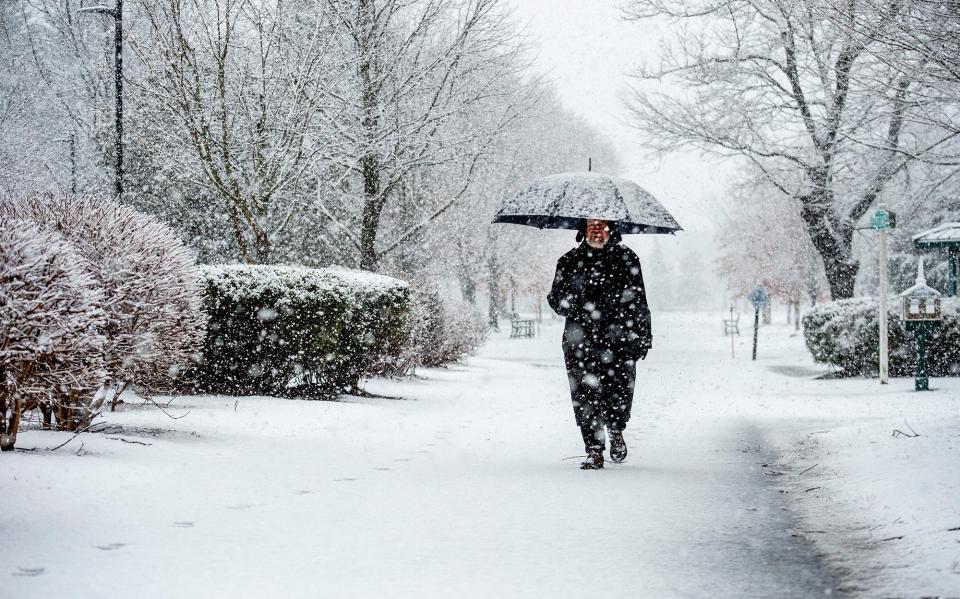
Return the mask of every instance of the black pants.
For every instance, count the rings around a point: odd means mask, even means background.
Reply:
[[[597,449],[603,450],[605,446],[604,426],[608,430],[623,431],[630,418],[635,385],[636,365],[634,361],[626,359],[609,349],[585,343],[564,342],[563,348],[576,422],[580,428],[586,450]]]

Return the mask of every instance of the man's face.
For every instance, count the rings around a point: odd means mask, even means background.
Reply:
[[[610,228],[608,222],[603,220],[588,219],[587,221],[586,240],[589,246],[598,249],[604,247],[608,241],[610,236]]]

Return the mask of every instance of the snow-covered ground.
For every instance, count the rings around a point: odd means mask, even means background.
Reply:
[[[425,371],[413,381],[370,381],[367,390],[390,398],[311,402],[264,398],[194,397],[175,399],[166,410],[181,419],[172,420],[155,408],[130,405],[106,417],[102,434],[85,434],[52,452],[69,434],[31,430],[21,434],[16,453],[0,456],[0,586],[2,597],[273,597],[622,597],[808,597],[847,591],[866,596],[960,596],[960,517],[960,446],[960,380],[934,380],[932,393],[912,393],[912,381],[821,380],[792,328],[775,325],[762,329],[759,361],[749,361],[749,335],[738,338],[733,360],[717,314],[655,313],[655,349],[640,367],[634,417],[626,436],[631,452],[627,463],[596,472],[577,469],[582,448],[573,420],[559,348],[560,323],[548,323],[535,340],[510,340],[498,335],[462,367]]]

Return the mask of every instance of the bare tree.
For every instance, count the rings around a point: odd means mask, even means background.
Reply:
[[[0,156],[8,156],[0,170],[0,183],[11,193],[35,193],[39,190],[69,190],[72,186],[71,173],[75,173],[80,190],[107,189],[113,150],[112,123],[113,116],[112,79],[109,70],[109,38],[105,22],[99,19],[78,19],[75,12],[81,4],[76,0],[12,0],[0,4],[0,99],[3,105],[0,109]]]
[[[524,94],[503,103],[502,94],[523,89],[511,85],[526,66],[519,39],[499,0],[324,0],[347,35],[341,51],[350,57],[348,76],[336,93],[340,103],[331,140],[336,157],[324,184],[318,188],[317,201],[336,235],[345,236],[360,268],[376,269],[383,256],[403,247],[465,196],[488,149],[532,99]],[[440,171],[457,185],[438,198],[416,184]],[[403,194],[420,198],[413,212],[402,209]],[[390,238],[384,239],[385,224],[398,225]],[[332,208],[329,197],[341,204]]]
[[[250,263],[269,263],[271,241],[302,205],[297,203],[297,185],[323,155],[323,138],[316,133],[326,120],[332,45],[336,39],[319,4],[282,0],[143,0],[143,11],[149,24],[145,34],[132,43],[146,73],[142,79],[133,82],[142,102],[153,106],[160,116],[157,128],[150,133],[168,148],[166,159],[182,167],[182,175],[221,199],[229,216],[236,245],[243,260]]]
[[[880,32],[890,32],[900,26],[903,4],[897,0],[874,8],[856,1],[835,6],[828,0],[739,0],[716,2],[709,0],[632,0],[625,9],[627,19],[658,18],[681,24],[677,41],[664,45],[662,65],[638,68],[630,104],[636,125],[644,134],[643,142],[656,151],[670,151],[687,146],[743,158],[779,192],[796,200],[809,239],[822,259],[833,298],[852,297],[859,264],[852,251],[853,235],[860,219],[907,169],[913,160],[948,144],[957,133],[917,134],[909,117],[919,85],[911,73],[877,58],[870,50],[882,42]]]
[[[758,284],[762,284],[771,295],[796,306],[804,295],[815,299],[822,284],[823,272],[816,263],[816,251],[804,231],[797,199],[779,194],[771,184],[754,174],[745,176],[743,182],[729,190],[735,208],[723,215],[716,241],[720,251],[717,261],[719,273],[725,280],[729,290],[738,296],[745,296]]]

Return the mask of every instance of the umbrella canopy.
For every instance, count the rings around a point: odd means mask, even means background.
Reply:
[[[641,233],[654,234],[673,233],[682,229],[665,208],[648,192],[629,180],[593,172],[555,174],[538,180],[504,202],[494,218],[493,223],[508,223],[526,225],[540,228],[579,229],[584,219],[615,220],[621,233]]]

